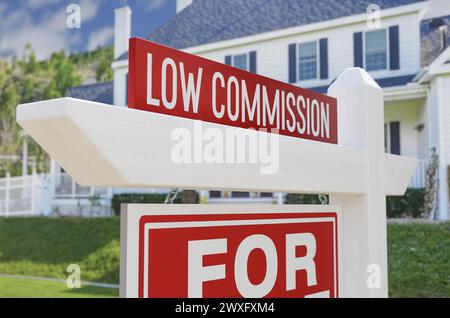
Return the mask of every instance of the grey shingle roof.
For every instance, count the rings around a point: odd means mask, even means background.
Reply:
[[[185,48],[218,41],[226,40],[308,24],[324,21],[366,12],[368,4],[377,3],[382,9],[425,1],[423,0],[363,0],[230,0],[194,0],[192,4],[175,16],[149,36],[150,40],[176,48]]]
[[[430,64],[443,50],[440,45],[440,37],[439,26],[444,24],[448,26],[449,30],[447,33],[447,47],[450,43],[450,16],[443,17],[434,19],[423,20],[420,25],[421,39],[421,62],[422,66],[426,66]]]
[[[67,90],[66,95],[67,97],[71,97],[81,99],[103,103],[108,104],[113,104],[113,82],[107,82],[85,85],[76,87],[72,87]]]
[[[366,12],[368,5],[375,2],[371,0],[244,0],[194,0],[192,4],[173,17],[166,23],[149,35],[149,40],[178,49],[196,46],[219,41],[227,40],[303,25],[324,21]],[[426,1],[424,0],[379,0],[375,1],[382,9]],[[127,59],[129,54],[125,52],[118,60]]]

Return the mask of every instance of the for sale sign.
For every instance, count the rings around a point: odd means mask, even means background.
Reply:
[[[260,130],[295,137],[337,144],[337,103],[335,98],[255,74],[141,39],[134,38],[130,40],[128,85],[129,107],[137,109],[238,127]]]
[[[339,208],[327,206],[293,206],[197,205],[127,205],[122,214],[121,294],[125,297],[214,297],[339,297]]]

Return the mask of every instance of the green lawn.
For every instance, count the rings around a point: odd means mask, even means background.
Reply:
[[[78,289],[69,289],[64,282],[42,281],[38,280],[17,278],[4,277],[0,277],[0,297],[5,298],[54,298],[93,298],[118,297],[119,291],[118,289],[92,286],[83,286]]]
[[[450,297],[450,222],[435,224],[388,224],[388,256],[389,278],[389,293],[391,297]]]
[[[70,264],[78,264],[81,269],[81,281],[88,281],[117,284],[119,280],[119,257],[120,253],[119,236],[119,218],[37,218],[0,218],[0,274],[9,274],[58,278],[67,279],[66,267]],[[450,222],[435,224],[412,223],[402,224],[388,224],[389,296],[394,297],[450,297]],[[11,278],[0,278],[0,297],[84,297],[117,296],[118,290],[90,286],[75,290],[68,290],[63,283]]]

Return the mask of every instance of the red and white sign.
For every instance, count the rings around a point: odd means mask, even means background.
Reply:
[[[268,131],[294,137],[337,144],[337,102],[335,98],[242,70],[141,39],[130,39],[128,89],[128,107],[137,109],[237,127]]]
[[[122,216],[128,218],[123,224],[127,239],[121,249],[126,250],[126,256],[122,255],[121,269],[125,282],[126,297],[173,297],[177,298],[196,297],[338,297],[338,232],[338,208],[327,206],[206,206],[128,205]]]

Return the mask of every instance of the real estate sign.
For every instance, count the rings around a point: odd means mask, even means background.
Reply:
[[[330,87],[326,96],[143,40],[132,39],[130,49],[129,104],[131,108],[115,107],[87,101],[65,98],[20,105],[17,109],[17,121],[80,185],[155,188],[213,189],[229,191],[281,192],[292,193],[328,193],[330,205],[297,206],[293,205],[129,205],[122,211],[121,228],[121,296],[131,297],[387,297],[386,195],[403,195],[418,160],[384,153],[383,91],[363,69],[351,68],[340,74]],[[230,164],[199,162],[181,164],[171,159],[173,144],[172,133],[181,128],[189,129],[200,121],[207,122],[207,127],[221,133],[230,127],[242,136],[247,133],[267,138],[267,130],[280,141],[275,148],[279,159],[278,169],[267,175],[251,164],[239,163]]]
[[[123,209],[121,223],[122,228],[121,247],[122,252],[121,275],[122,296],[131,297],[169,298],[174,297],[206,297],[210,298],[233,297],[338,297],[339,271],[339,208],[330,206],[305,206],[235,205],[131,205]]]
[[[130,42],[128,88],[128,107],[148,111],[238,127],[257,129],[294,137],[337,144],[337,102],[335,98],[304,89],[200,57],[134,37]]]

